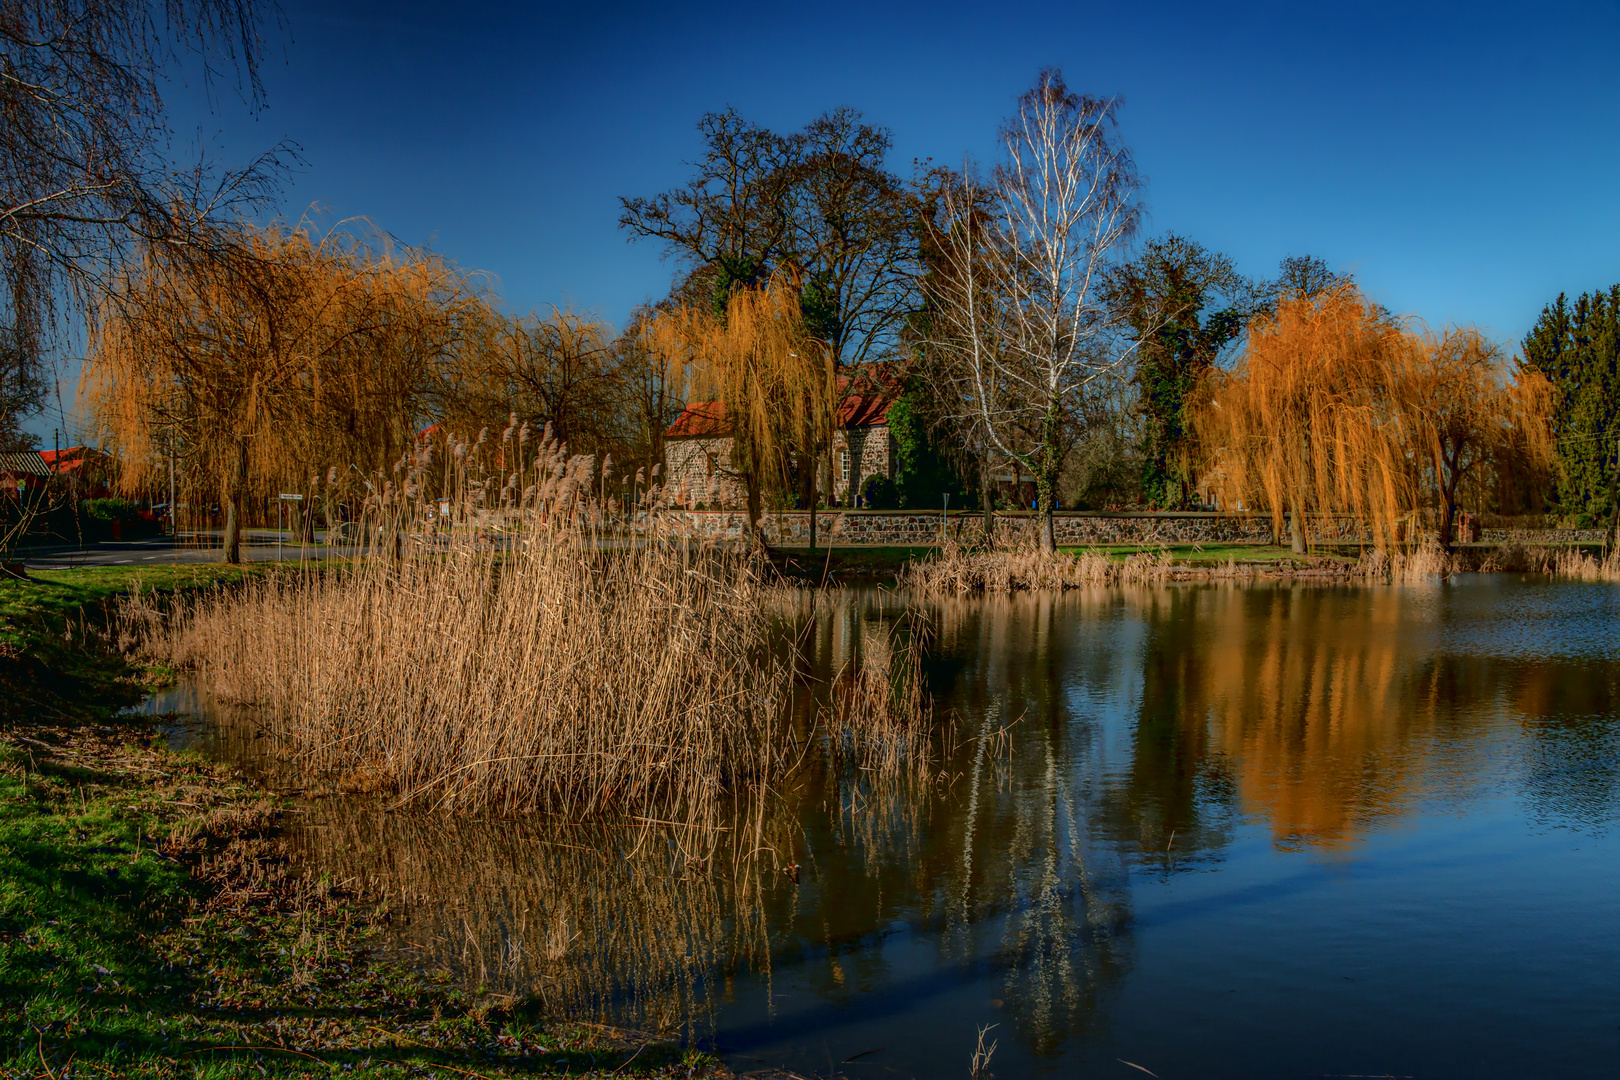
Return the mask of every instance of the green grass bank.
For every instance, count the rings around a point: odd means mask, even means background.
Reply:
[[[284,1077],[729,1076],[714,1057],[615,1029],[543,1016],[533,1002],[484,994],[439,970],[417,969],[389,958],[382,947],[391,912],[366,898],[300,873],[277,834],[293,807],[222,763],[170,749],[150,723],[117,715],[167,673],[136,668],[120,653],[107,615],[135,584],[167,594],[230,585],[261,568],[189,567],[89,568],[0,581],[0,681],[6,704],[0,723],[0,1075],[70,1080],[82,1077]]]

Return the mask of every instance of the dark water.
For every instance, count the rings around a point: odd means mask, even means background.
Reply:
[[[313,803],[296,838],[316,865],[388,892],[410,915],[400,949],[498,988],[540,994],[556,1006],[677,1030],[719,1048],[738,1071],[782,1065],[808,1075],[963,1077],[983,1025],[995,1075],[1123,1077],[1212,1077],[1611,1077],[1620,1065],[1620,587],[1481,576],[1400,588],[1162,587],[925,604],[935,636],[929,676],[939,710],[956,725],[931,767],[868,771],[812,761],[794,788],[710,847],[677,830],[568,827],[381,814],[366,801]],[[893,632],[895,600],[856,592],[819,612],[812,674],[825,678]]]

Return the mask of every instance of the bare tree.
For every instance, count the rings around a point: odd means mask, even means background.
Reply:
[[[165,157],[169,137],[160,90],[179,49],[201,57],[205,82],[211,89],[218,69],[234,69],[252,105],[260,103],[261,5],[245,0],[0,0],[0,328],[6,343],[0,386],[0,429],[14,429],[17,416],[38,407],[49,378],[49,352],[71,310],[87,310],[135,246],[164,243],[190,258],[211,258],[209,222],[272,193],[282,147],[245,170],[216,174],[201,164],[188,172],[172,170]]]
[[[601,454],[611,448],[620,435],[621,417],[619,355],[606,324],[586,315],[554,308],[549,315],[508,318],[491,313],[482,340],[469,349],[450,370],[440,414],[443,421],[465,432],[507,421],[510,414],[537,431],[550,427],[555,437],[579,452]]]
[[[1135,164],[1117,135],[1116,102],[1071,93],[1056,70],[1043,71],[1001,130],[1002,154],[986,193],[968,170],[943,195],[941,232],[935,240],[951,270],[933,280],[934,345],[961,391],[961,408],[1001,454],[1034,475],[1043,522],[1040,545],[1055,550],[1054,512],[1063,461],[1083,427],[1088,394],[1097,380],[1117,375],[1131,352],[1121,335],[1122,317],[1101,297],[1102,272],[1135,236],[1141,213]]]
[[[731,108],[724,112],[706,114],[698,124],[706,149],[691,180],[683,187],[648,198],[622,196],[620,224],[636,238],[655,238],[666,242],[666,252],[716,276],[711,302],[717,315],[722,314],[732,289],[760,285],[769,277],[789,240],[792,229],[789,193],[796,147],[767,129],[744,120]]]

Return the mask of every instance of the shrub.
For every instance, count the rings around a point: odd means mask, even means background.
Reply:
[[[866,509],[881,510],[890,510],[897,509],[899,504],[898,492],[892,479],[885,474],[877,473],[866,478],[860,489],[862,504]]]
[[[139,520],[140,511],[138,505],[133,501],[114,498],[83,499],[80,504],[80,512],[86,519],[101,522],[123,521],[128,522]]]

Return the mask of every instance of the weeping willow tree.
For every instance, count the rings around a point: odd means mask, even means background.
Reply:
[[[1347,284],[1325,292],[1281,297],[1274,314],[1257,317],[1249,325],[1245,350],[1232,371],[1210,371],[1194,419],[1206,475],[1223,494],[1223,502],[1268,511],[1279,536],[1286,523],[1295,553],[1307,550],[1309,519],[1348,515],[1362,523],[1379,549],[1386,550],[1416,537],[1408,525],[1423,508],[1434,509],[1439,539],[1449,545],[1460,493],[1510,447],[1538,461],[1549,453],[1543,380],[1530,371],[1511,381],[1499,350],[1472,329],[1432,333],[1390,315]]]
[[[765,495],[790,491],[795,471],[808,469],[813,476],[818,453],[831,443],[836,407],[835,359],[825,343],[809,335],[802,320],[798,287],[787,278],[775,277],[763,287],[734,290],[721,317],[704,308],[687,305],[654,316],[644,326],[648,346],[684,372],[688,402],[719,402],[732,443],[731,467],[746,489],[748,529],[757,540]]]
[[[1553,457],[1551,426],[1552,385],[1540,372],[1525,366],[1512,371],[1501,348],[1476,331],[1468,328],[1419,335],[1403,355],[1405,362],[1391,376],[1394,409],[1409,435],[1412,466],[1423,501],[1434,511],[1436,533],[1442,546],[1450,546],[1460,502],[1465,495],[1483,498],[1494,473],[1517,468],[1550,469]]]
[[[152,246],[122,274],[96,314],[82,384],[86,406],[101,438],[122,460],[121,483],[130,492],[146,490],[171,463],[187,498],[216,499],[225,511],[224,559],[238,561],[245,498],[277,489],[308,492],[328,478],[327,507],[412,448],[436,365],[459,345],[468,322],[482,319],[487,306],[456,269],[432,254],[397,248],[378,238],[335,232],[318,239],[306,229],[241,225],[234,226],[220,244],[229,256],[202,263],[175,260],[164,247]]]

